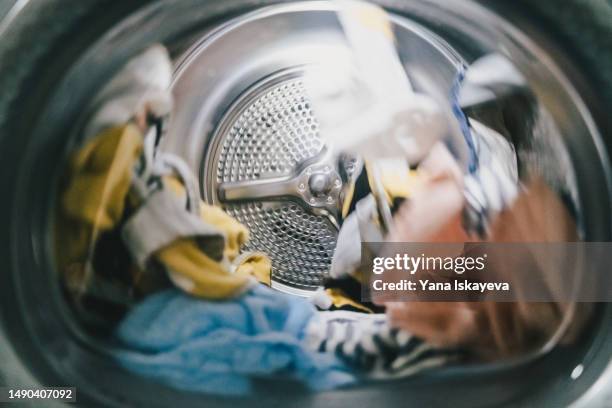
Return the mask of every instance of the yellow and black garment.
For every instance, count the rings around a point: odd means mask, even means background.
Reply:
[[[383,238],[380,216],[377,206],[377,201],[374,197],[374,185],[375,181],[371,175],[371,167],[366,163],[354,182],[347,189],[342,211],[343,222],[340,231],[329,277],[324,282],[325,292],[331,301],[331,310],[345,310],[372,313],[382,312],[384,308],[371,303],[361,301],[361,289],[362,279],[359,271],[362,241],[380,242]],[[406,162],[399,160],[390,160],[385,162],[377,163],[377,172],[380,184],[383,188],[384,197],[392,213],[409,197],[422,181],[417,171],[409,168]]]
[[[202,203],[190,184],[190,176],[179,159],[155,153],[150,140],[156,135],[148,134],[146,139],[137,126],[132,123],[109,128],[89,140],[70,156],[60,190],[55,221],[55,252],[64,287],[77,309],[90,315],[102,311],[105,318],[120,318],[131,305],[146,295],[174,284],[192,295],[210,299],[223,299],[238,296],[258,281],[270,285],[271,262],[261,253],[239,255],[240,248],[248,239],[248,230],[220,209]]]

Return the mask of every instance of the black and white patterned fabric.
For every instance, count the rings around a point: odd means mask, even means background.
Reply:
[[[311,321],[306,330],[305,338],[308,346],[313,350],[324,352],[332,352],[353,366],[365,376],[370,379],[386,379],[407,377],[431,368],[443,366],[458,359],[460,355],[457,350],[438,348],[426,343],[404,331],[390,327],[385,314],[368,314],[345,311],[334,311],[332,312],[319,312],[318,316]]]

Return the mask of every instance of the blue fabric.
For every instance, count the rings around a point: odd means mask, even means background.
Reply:
[[[461,66],[458,70],[450,94],[450,101],[453,113],[458,122],[466,143],[468,150],[469,159],[468,166],[469,173],[475,173],[478,168],[478,154],[477,154],[473,137],[467,117],[459,105],[459,94],[465,75],[466,66]]]
[[[121,323],[115,335],[126,348],[115,353],[119,363],[127,369],[145,376],[155,378],[169,385],[186,390],[220,394],[243,395],[252,391],[251,377],[278,374],[288,375],[303,382],[313,390],[326,390],[353,383],[357,380],[349,368],[332,353],[315,352],[306,348],[302,342],[305,327],[315,313],[314,307],[305,299],[286,295],[258,285],[240,298],[221,302],[209,301],[195,298],[173,289],[153,295],[135,307]]]

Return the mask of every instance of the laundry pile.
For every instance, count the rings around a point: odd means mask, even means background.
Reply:
[[[220,302],[197,299],[173,289],[153,295],[139,305],[122,321],[117,330],[117,337],[127,349],[117,354],[118,360],[126,369],[154,378],[181,389],[220,394],[242,395],[251,391],[251,378],[269,375],[281,375],[301,381],[314,390],[326,390],[355,383],[358,375],[350,366],[334,354],[309,346],[306,340],[317,313],[312,305],[302,298],[285,295],[261,285],[253,288],[237,299]]]
[[[126,348],[116,353],[119,363],[129,370],[158,380],[180,389],[220,394],[243,395],[252,391],[252,379],[267,376],[280,376],[302,382],[312,390],[327,390],[369,379],[384,379],[405,377],[428,368],[443,366],[458,356],[457,351],[435,348],[402,331],[390,328],[384,315],[341,311],[333,312],[318,312],[312,304],[303,298],[285,295],[261,285],[253,288],[237,299],[220,302],[197,299],[173,288],[151,296],[133,309],[117,328],[117,338]]]
[[[384,306],[361,301],[360,294],[361,277],[359,267],[362,240],[383,240],[367,162],[347,194],[342,214],[343,222],[329,278],[312,300],[283,294],[271,289],[271,262],[265,253],[240,252],[249,238],[249,230],[218,208],[201,202],[193,175],[181,159],[159,151],[159,122],[172,110],[172,97],[167,91],[171,78],[171,66],[166,50],[157,45],[137,56],[101,91],[83,129],[80,144],[70,157],[62,186],[56,220],[56,243],[57,263],[68,299],[86,323],[96,327],[105,323],[119,346],[114,356],[123,368],[180,389],[202,392],[241,395],[252,392],[254,378],[280,376],[302,382],[312,390],[327,390],[363,381],[405,377],[460,359],[458,349],[437,347],[389,325]],[[419,171],[402,166],[381,166],[377,175],[393,213],[419,185]],[[482,127],[483,141],[496,138]],[[515,190],[510,185],[503,199],[508,201]],[[464,132],[471,132],[464,117]],[[474,195],[483,191],[477,184]]]
[[[266,254],[240,251],[249,238],[249,230],[218,208],[201,203],[191,174],[180,159],[156,150],[157,129],[147,122],[168,113],[173,102],[164,92],[171,72],[166,51],[157,45],[134,58],[102,92],[81,136],[80,147],[71,154],[62,184],[56,222],[56,245],[58,265],[67,296],[84,323],[97,329],[105,325],[119,346],[114,357],[126,369],[180,389],[203,392],[242,395],[251,391],[253,378],[281,376],[299,381],[314,390],[326,390],[370,379],[398,378],[446,363],[456,357],[455,351],[439,350],[406,333],[389,327],[382,307],[361,302],[357,295],[359,282],[351,278],[330,280],[327,289],[313,297],[312,301],[270,290],[271,264]]]

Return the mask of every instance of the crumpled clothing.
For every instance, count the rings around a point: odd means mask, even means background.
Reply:
[[[379,218],[377,202],[373,193],[375,181],[371,175],[372,169],[370,163],[365,163],[356,177],[348,186],[345,195],[342,226],[339,232],[328,278],[324,282],[325,291],[319,295],[319,300],[325,296],[327,300],[321,301],[317,305],[320,309],[329,310],[359,311],[367,313],[377,312],[384,309],[371,303],[362,301],[360,285],[362,278],[360,268],[363,242],[381,242],[383,238],[383,232]],[[377,172],[386,199],[393,213],[404,200],[408,199],[420,185],[422,177],[415,171],[410,169],[404,160],[390,159],[377,161]]]
[[[128,370],[156,379],[171,386],[185,390],[218,394],[243,395],[253,391],[253,377],[280,375],[302,381],[312,390],[327,390],[355,383],[357,379],[350,367],[334,354],[311,350],[304,341],[305,329],[316,313],[314,308],[306,299],[285,295],[263,286],[258,285],[239,298],[220,302],[208,301],[191,297],[176,290],[168,290],[151,296],[133,309],[117,328],[116,337],[127,349],[116,352],[116,357],[119,363]]]
[[[68,162],[66,171],[65,184],[61,189],[56,225],[55,238],[57,245],[56,253],[60,271],[70,270],[74,273],[67,274],[69,287],[85,284],[85,278],[76,276],[76,271],[84,271],[83,261],[92,255],[94,247],[92,243],[105,232],[110,230],[118,224],[125,209],[125,198],[129,190],[131,167],[142,150],[141,132],[133,124],[120,128],[113,128],[104,132],[73,154]]]
[[[157,44],[136,56],[108,83],[96,97],[95,109],[89,113],[80,135],[81,143],[70,156],[60,188],[55,220],[55,242],[58,268],[73,305],[86,320],[99,320],[103,324],[116,321],[131,307],[145,296],[174,284],[191,294],[210,299],[221,299],[241,295],[260,280],[269,285],[271,269],[270,260],[263,254],[238,256],[242,246],[248,239],[248,229],[218,208],[201,202],[190,170],[181,159],[155,150],[159,134],[142,115],[161,117],[169,113],[173,100],[167,88],[171,79],[171,63],[165,49]],[[149,125],[149,132],[143,131]]]
[[[118,74],[112,78],[94,98],[91,105],[97,108],[89,116],[81,133],[83,138],[88,138],[99,134],[105,130],[133,120],[148,108],[149,113],[156,117],[162,117],[170,113],[173,107],[173,99],[169,90],[172,80],[173,64],[165,47],[160,44],[154,44],[128,61]]]
[[[429,369],[446,365],[460,358],[460,353],[457,348],[448,348],[436,347],[402,330],[390,327],[386,314],[368,314],[346,311],[335,311],[333,312],[319,312],[315,318],[308,324],[306,331],[306,341],[310,348],[320,351],[333,353],[352,366],[362,378],[377,380],[408,377]]]
[[[66,183],[62,188],[56,221],[56,233],[58,268],[64,277],[67,288],[75,300],[88,296],[129,307],[133,301],[157,289],[150,282],[154,280],[164,283],[156,275],[156,269],[167,272],[175,284],[190,293],[207,298],[219,299],[239,295],[255,283],[254,275],[268,284],[271,267],[269,260],[260,253],[255,257],[238,257],[240,248],[248,238],[247,229],[220,209],[198,202],[193,221],[200,223],[211,231],[209,237],[178,236],[150,255],[155,264],[145,267],[137,263],[133,251],[120,257],[130,246],[125,247],[117,233],[132,219],[125,214],[139,214],[138,209],[145,209],[148,201],[139,202],[136,208],[130,190],[136,178],[132,170],[142,152],[143,138],[136,126],[130,124],[110,129],[95,137],[73,154],[67,170]],[[159,175],[156,192],[149,195],[148,200],[164,192],[171,195],[167,199],[177,201],[176,209],[180,212],[184,203],[184,189],[175,177]],[[163,239],[162,230],[152,230],[153,223],[149,223],[147,228],[137,228],[136,234]],[[181,213],[163,215],[168,220],[179,217]]]
[[[489,228],[491,223],[500,212],[510,207],[520,192],[520,186],[518,175],[516,153],[510,143],[500,134],[474,120],[471,120],[471,128],[476,138],[479,163],[478,169],[464,178],[464,193],[466,200],[466,227],[472,232],[477,232],[481,237],[485,237],[490,233]]]

